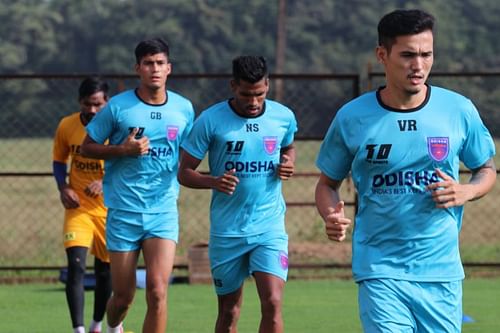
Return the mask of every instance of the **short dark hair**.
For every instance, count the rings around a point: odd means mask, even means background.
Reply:
[[[233,79],[238,82],[242,80],[253,84],[259,81],[268,76],[268,70],[266,60],[263,56],[240,56],[233,59],[232,64],[232,71]]]
[[[421,10],[414,9],[410,10],[404,10],[398,9],[383,16],[378,25],[378,45],[390,50],[395,41],[398,36],[411,35],[418,34],[428,30],[433,31],[435,19],[432,15]]]
[[[78,91],[79,93],[79,101],[94,94],[102,91],[106,97],[108,97],[109,87],[108,83],[99,77],[86,77],[81,83]]]
[[[154,39],[143,40],[136,46],[135,51],[136,63],[139,64],[143,57],[160,53],[164,53],[168,61],[169,55],[169,46],[167,42],[161,38],[152,38]]]

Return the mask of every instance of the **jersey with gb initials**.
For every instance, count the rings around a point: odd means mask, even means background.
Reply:
[[[451,281],[463,278],[463,272],[458,249],[458,233],[461,227],[463,207],[437,209],[426,186],[440,180],[434,170],[438,168],[458,180],[460,160],[470,169],[478,168],[496,153],[492,137],[482,122],[476,109],[470,100],[454,92],[434,86],[428,86],[426,101],[416,109],[400,111],[383,105],[377,92],[367,93],[345,105],[337,114],[322,144],[317,161],[318,168],[331,179],[343,180],[350,170],[360,199],[353,237],[353,277],[358,281],[371,278],[397,278],[405,280],[432,281]],[[431,256],[420,256],[421,253],[431,253]]]
[[[134,128],[138,129],[136,138],[146,136],[149,140],[149,149],[147,154],[142,156],[130,156],[105,160],[105,173],[103,182],[105,205],[111,208],[137,212],[142,212],[146,210],[151,213],[175,211],[179,188],[177,181],[177,174],[180,143],[190,130],[194,119],[194,112],[191,102],[185,98],[171,91],[167,91],[168,100],[163,105],[153,105],[146,103],[139,98],[134,90],[129,90],[113,97],[103,109],[93,119],[86,127],[88,135],[95,141],[102,144],[108,137],[110,145],[118,145],[124,141]]]
[[[239,182],[234,193],[230,196],[217,191],[213,191],[211,207],[211,234],[217,236],[248,236],[272,230],[284,231],[284,219],[285,205],[281,189],[281,181],[277,175],[277,168],[280,161],[280,150],[292,144],[297,125],[293,112],[282,104],[266,99],[264,112],[256,118],[246,118],[239,115],[232,109],[228,101],[223,101],[203,111],[196,121],[188,138],[182,145],[183,149],[196,158],[202,160],[207,152],[210,171],[211,175],[219,176],[230,170],[235,169]],[[270,223],[279,220],[281,223]]]

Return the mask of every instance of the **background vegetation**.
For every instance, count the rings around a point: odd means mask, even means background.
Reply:
[[[161,36],[170,41],[175,73],[228,73],[231,58],[242,53],[262,54],[268,58],[275,72],[278,21],[283,22],[285,47],[283,68],[277,72],[288,73],[327,73],[364,72],[368,63],[373,63],[373,50],[376,44],[376,25],[382,15],[397,8],[423,8],[437,17],[435,71],[459,71],[500,70],[499,44],[497,37],[500,31],[500,7],[496,0],[452,0],[446,1],[424,0],[353,0],[349,1],[331,0],[263,0],[243,1],[221,0],[76,0],[5,0],[0,3],[0,54],[0,73],[131,73],[133,62],[132,50],[140,39],[152,36]],[[279,3],[286,5],[280,17]]]

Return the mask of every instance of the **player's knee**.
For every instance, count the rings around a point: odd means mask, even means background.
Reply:
[[[162,308],[167,305],[166,304],[167,294],[167,290],[165,286],[157,285],[155,285],[150,288],[148,288],[146,292],[147,296],[147,302],[149,307],[153,309],[158,309]]]
[[[113,294],[112,299],[112,301],[114,308],[118,310],[118,312],[122,313],[126,311],[131,307],[133,300],[133,294]]]
[[[85,272],[85,261],[80,259],[79,257],[75,257],[68,261],[68,280],[72,280],[73,281],[83,279]]]
[[[95,271],[96,279],[103,280],[110,280],[111,276],[110,269],[110,265],[107,263],[102,263],[102,262],[98,264],[96,260]]]
[[[241,307],[237,304],[230,304],[232,305],[223,306],[221,315],[226,321],[231,322],[237,321],[239,319],[241,312]]]
[[[281,312],[282,301],[282,297],[281,293],[272,293],[269,295],[261,299],[261,309],[263,314],[273,314]]]

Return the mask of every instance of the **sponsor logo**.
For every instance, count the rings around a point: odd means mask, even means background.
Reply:
[[[276,151],[277,145],[277,136],[264,136],[263,139],[264,149],[266,153],[270,155],[274,153]]]
[[[440,162],[446,159],[448,155],[449,151],[449,138],[447,137],[428,137],[427,140],[427,144],[429,156],[436,162]]]
[[[372,180],[372,187],[375,188],[394,186],[425,186],[439,181],[438,177],[435,171],[422,171],[418,172],[412,171],[400,171],[395,173],[385,174],[379,174],[374,176]]]
[[[367,162],[373,164],[386,164],[388,163],[388,159],[392,146],[392,144],[368,144],[365,148],[367,152],[366,159]]]
[[[69,232],[65,234],[64,235],[64,241],[71,241],[76,239],[76,232]]]
[[[214,278],[213,281],[215,286],[220,288],[223,287],[223,283],[221,279],[218,279]]]
[[[287,253],[280,251],[279,256],[279,261],[282,268],[283,269],[285,270],[288,269],[289,264],[288,257]]]
[[[168,125],[167,128],[167,136],[168,140],[172,141],[176,140],[178,135],[179,129],[179,127],[178,126]]]
[[[173,155],[173,150],[169,147],[150,147],[148,150],[148,156],[161,157],[168,157]]]
[[[225,164],[225,170],[228,171],[234,169],[238,172],[254,173],[257,172],[259,173],[264,172],[275,172],[275,167],[272,161],[252,161],[248,162],[232,161],[227,161]]]
[[[233,155],[240,155],[242,152],[244,145],[244,141],[227,141],[226,144],[226,154]]]
[[[131,133],[137,128],[137,132],[134,138],[136,139],[140,139],[143,135],[145,128],[146,127],[128,127],[129,133]]]
[[[103,170],[101,162],[97,161],[83,161],[75,159],[72,163],[72,166],[76,169],[80,171],[91,172],[99,172]]]

